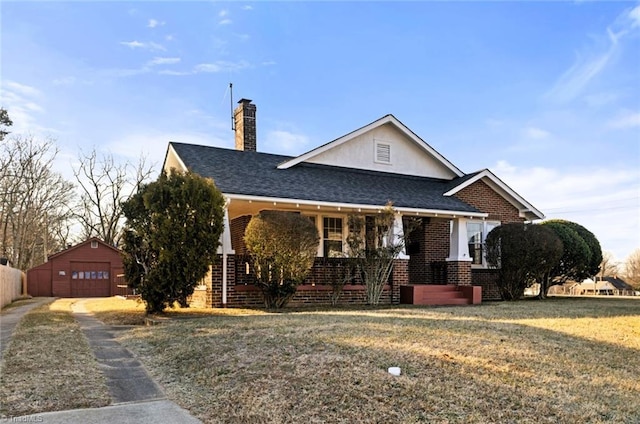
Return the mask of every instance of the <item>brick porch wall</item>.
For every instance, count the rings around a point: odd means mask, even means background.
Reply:
[[[411,242],[415,251],[411,252],[410,258],[408,266],[409,280],[410,284],[444,284],[444,281],[439,281],[439,273],[433,271],[448,257],[450,242],[450,225],[448,219],[436,218],[430,218],[422,220],[422,225],[415,230],[410,237]]]
[[[288,305],[292,307],[306,305],[331,305],[331,298],[332,288],[330,284],[335,278],[341,278],[341,272],[336,267],[346,267],[348,259],[340,258],[331,259],[317,258],[314,266],[308,277],[303,284],[299,286],[296,293]],[[250,258],[242,255],[228,255],[227,307],[263,307],[264,303],[260,289],[254,285],[254,278]],[[400,286],[408,283],[408,260],[399,260],[395,262],[393,271],[388,285],[386,285],[380,299],[380,304],[399,304]],[[212,307],[222,307],[222,260],[220,255],[217,263],[213,265],[210,282],[205,294],[198,292],[198,300],[205,298],[206,304]],[[338,301],[338,305],[366,305],[366,297],[365,288],[357,277],[344,286]],[[247,274],[247,265],[250,271]]]
[[[472,278],[471,261],[451,261],[447,263],[447,284],[464,285],[472,285]]]
[[[472,281],[472,285],[482,286],[482,300],[501,300],[500,293],[496,284],[497,274],[496,270],[490,269],[472,269],[471,273]]]

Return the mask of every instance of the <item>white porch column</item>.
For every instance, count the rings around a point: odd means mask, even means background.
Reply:
[[[452,230],[450,238],[450,253],[446,261],[472,261],[471,257],[469,256],[467,232],[466,226],[467,222],[467,218],[458,218],[453,220],[452,221]]]
[[[398,259],[409,259],[409,257],[406,253],[406,242],[404,239],[404,232],[402,219],[402,215],[398,213],[394,214],[393,233],[393,241],[394,245],[402,244],[403,247],[397,258]]]
[[[227,303],[227,283],[228,279],[227,264],[227,258],[228,254],[234,254],[235,252],[232,248],[231,239],[230,220],[229,222],[228,207],[231,200],[227,198],[225,202],[223,224],[223,232],[220,239],[220,245],[218,248],[218,254],[222,254],[222,306],[225,307]]]

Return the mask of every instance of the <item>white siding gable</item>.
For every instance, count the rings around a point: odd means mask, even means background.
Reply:
[[[373,128],[343,143],[321,152],[305,160],[305,162],[360,169],[436,178],[450,179],[458,176],[437,158],[431,155],[423,148],[394,125],[388,123]]]

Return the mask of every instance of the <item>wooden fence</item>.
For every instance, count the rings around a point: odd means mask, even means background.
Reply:
[[[10,303],[22,295],[23,279],[26,278],[23,272],[5,265],[0,265],[0,300],[1,304],[0,307],[3,307]]]

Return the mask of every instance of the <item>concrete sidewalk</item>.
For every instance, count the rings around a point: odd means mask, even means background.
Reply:
[[[169,400],[157,400],[153,401],[113,405],[101,408],[83,409],[42,413],[19,417],[9,417],[7,422],[39,422],[45,424],[111,424],[115,423],[122,424],[183,424],[194,424],[202,422],[191,416],[188,412]]]
[[[112,405],[100,408],[81,409],[41,413],[18,417],[8,417],[9,422],[40,422],[48,424],[108,424],[112,423],[127,424],[147,424],[202,423],[186,410],[167,399],[161,387],[151,378],[142,364],[131,352],[118,343],[115,337],[115,332],[122,331],[122,327],[107,326],[88,312],[84,306],[84,300],[80,299],[71,306],[74,315],[89,343],[103,373],[112,398]]]
[[[54,300],[54,298],[44,297],[39,298],[34,298],[27,301],[19,301],[25,303],[18,306],[13,306],[3,310],[0,314],[0,360],[2,359],[4,352],[9,344],[12,335],[18,323],[27,312],[41,305]]]
[[[113,403],[133,402],[164,399],[165,395],[160,386],[156,384],[148,374],[141,362],[128,350],[115,340],[115,332],[121,331],[122,327],[107,326],[87,311],[84,305],[85,300],[81,300],[71,305],[74,315],[89,343],[101,369],[106,378],[106,383],[110,391]]]

